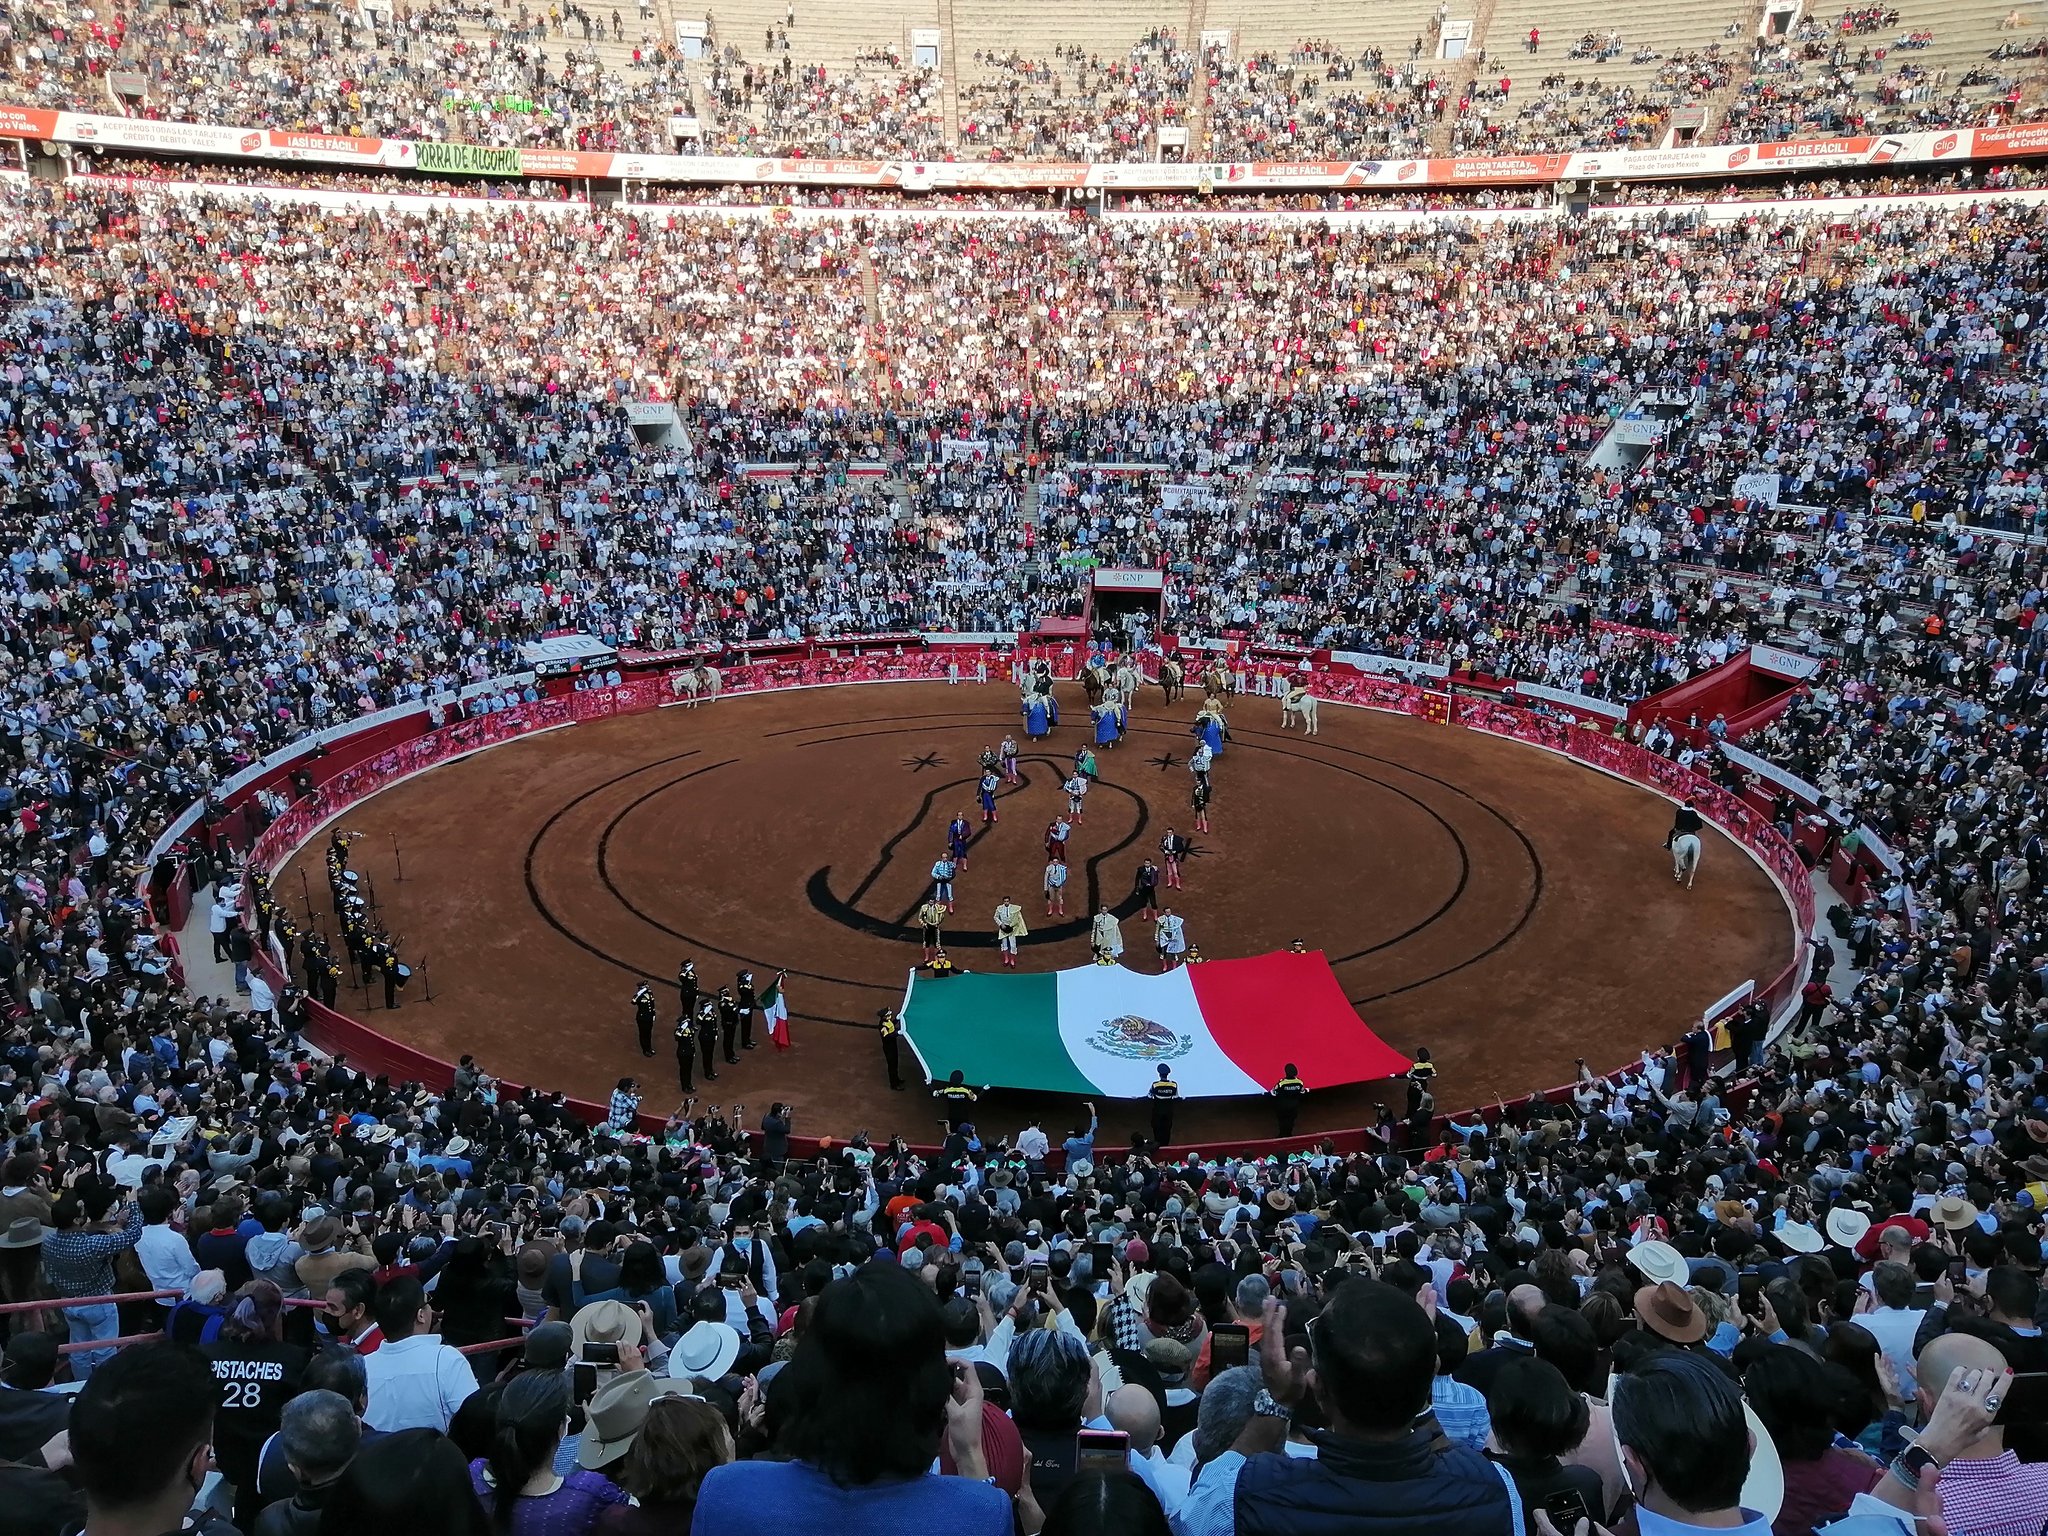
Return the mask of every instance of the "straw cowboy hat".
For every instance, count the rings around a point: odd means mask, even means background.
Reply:
[[[587,1469],[601,1468],[629,1450],[643,1427],[654,1402],[663,1397],[696,1397],[687,1381],[661,1377],[645,1370],[613,1377],[589,1402],[578,1448],[578,1464]]]
[[[1971,1202],[1961,1196],[1946,1196],[1936,1201],[1932,1213],[1939,1225],[1950,1230],[1965,1229],[1976,1225],[1980,1214],[1979,1209]]]
[[[582,1353],[585,1345],[592,1342],[613,1344],[637,1342],[641,1329],[641,1319],[637,1313],[623,1302],[615,1300],[600,1300],[588,1304],[578,1311],[571,1321],[573,1345],[578,1354]]]

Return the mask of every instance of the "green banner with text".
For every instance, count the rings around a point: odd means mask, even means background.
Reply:
[[[456,143],[424,142],[417,145],[417,168],[422,172],[467,175],[522,175],[520,152],[517,148],[498,148]]]

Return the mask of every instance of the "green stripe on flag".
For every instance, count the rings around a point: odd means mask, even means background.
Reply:
[[[1086,1095],[1095,1088],[1073,1063],[1060,1039],[1056,974],[1017,973],[1006,975],[965,974],[938,981],[921,978],[914,984],[905,1014],[906,1032],[934,1080],[943,1083],[956,1068],[975,1089],[992,1084],[1032,1090]]]

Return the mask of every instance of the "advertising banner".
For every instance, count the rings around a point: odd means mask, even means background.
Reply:
[[[747,183],[980,190],[1016,188],[1193,191],[1306,190],[1417,186],[1541,185],[1566,180],[1634,180],[1785,173],[1789,170],[1922,163],[2048,154],[2048,123],[1736,145],[1400,160],[1119,164],[944,162],[584,152],[564,149],[519,149],[178,122],[0,105],[0,137],[225,157],[407,167],[448,175],[513,175],[717,184]],[[676,126],[687,132],[688,115],[677,113]]]
[[[461,175],[523,175],[522,152],[516,148],[497,148],[455,143],[427,142],[417,145],[417,167],[424,172]]]

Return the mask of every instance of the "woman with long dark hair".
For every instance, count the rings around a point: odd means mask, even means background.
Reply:
[[[674,1290],[668,1279],[660,1253],[654,1244],[643,1239],[632,1242],[621,1255],[618,1284],[608,1290],[586,1294],[583,1305],[606,1299],[621,1301],[630,1307],[645,1303],[652,1314],[655,1334],[671,1346],[680,1333]]]
[[[436,1279],[433,1300],[443,1319],[439,1330],[443,1343],[457,1347],[510,1338],[516,1331],[504,1322],[518,1307],[511,1258],[480,1235],[470,1234],[458,1238]],[[481,1352],[468,1357],[481,1386],[497,1374],[503,1353]]]
[[[1793,1346],[1770,1346],[1750,1363],[1742,1376],[1743,1393],[1768,1432],[1781,1460],[1784,1480],[1783,1503],[1773,1523],[1774,1536],[1804,1536],[1846,1513],[1856,1496],[1873,1489],[1885,1473],[1870,1455],[1836,1447],[1834,1418],[1844,1400],[1858,1391],[1848,1369]]]
[[[431,1531],[440,1536],[491,1536],[491,1524],[476,1494],[459,1450],[441,1432],[426,1428],[398,1431],[365,1443],[325,1499],[320,1536],[361,1536],[378,1532]]]
[[[555,1473],[554,1464],[567,1424],[571,1402],[568,1383],[558,1370],[520,1373],[505,1384],[496,1404],[493,1440],[488,1457],[470,1463],[473,1488],[490,1516],[492,1530],[514,1536],[587,1536],[606,1507],[625,1503],[628,1497],[603,1475],[578,1469],[564,1477]]]
[[[764,1530],[817,1531],[839,1536],[896,1536],[905,1529],[946,1531],[947,1536],[1013,1536],[1011,1501],[985,1481],[981,1389],[973,1368],[947,1361],[941,1309],[931,1289],[894,1264],[871,1263],[823,1288],[806,1338],[770,1387],[768,1409],[785,1461],[747,1461],[716,1468],[702,1481],[691,1536],[757,1536]],[[943,1438],[962,1476],[929,1473]]]
[[[733,1436],[722,1413],[703,1400],[678,1396],[656,1399],[616,1475],[619,1483],[635,1500],[634,1505],[606,1508],[597,1525],[598,1536],[670,1536],[689,1531],[701,1482],[712,1469],[735,1460]]]

